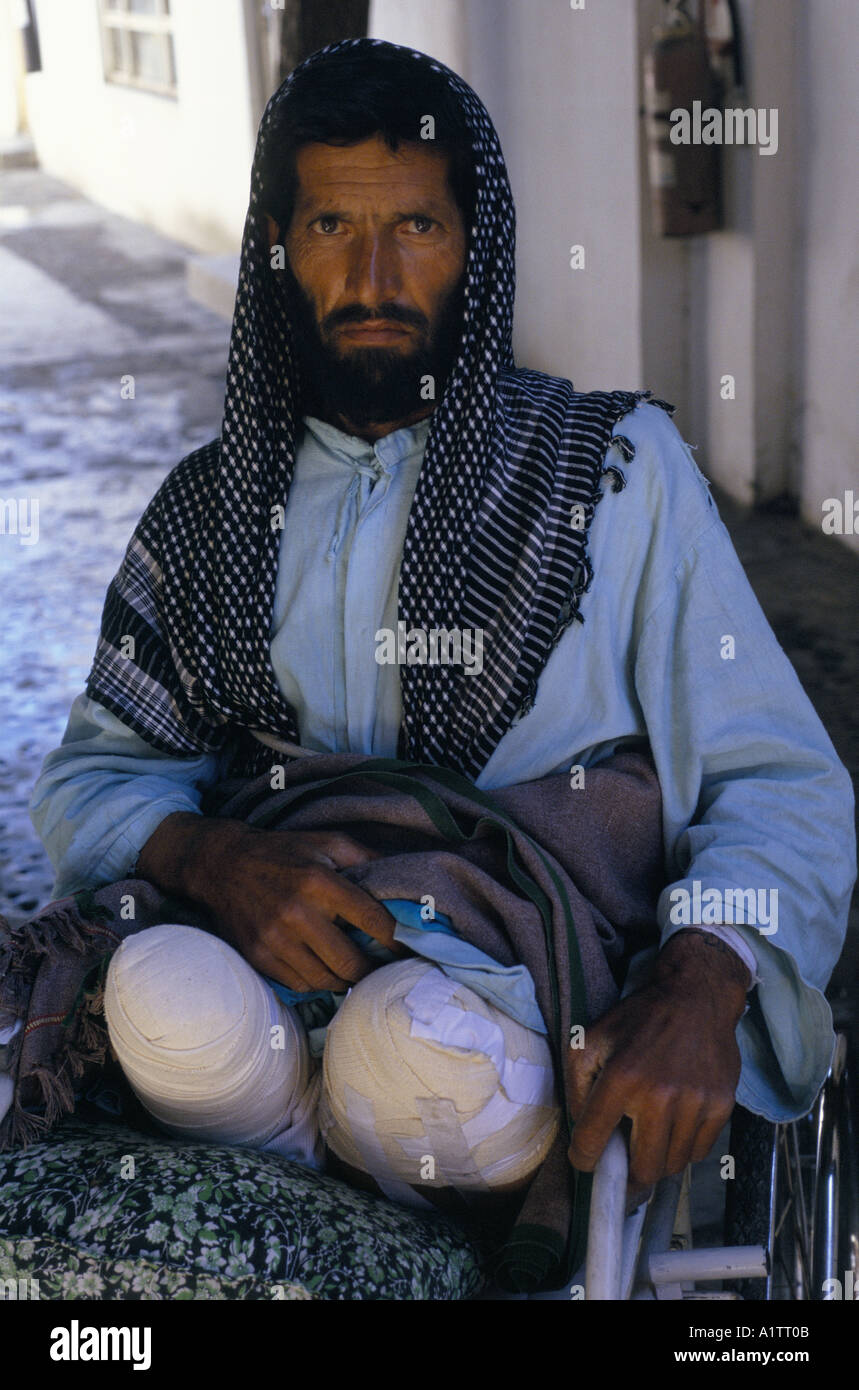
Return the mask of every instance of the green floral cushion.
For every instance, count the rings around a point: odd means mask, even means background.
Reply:
[[[414,1212],[272,1155],[256,1151],[152,1137],[123,1125],[86,1123],[73,1116],[37,1145],[0,1155],[0,1280],[37,1280],[40,1299],[336,1299],[464,1299],[477,1292],[482,1283],[478,1255],[463,1233],[443,1218]]]

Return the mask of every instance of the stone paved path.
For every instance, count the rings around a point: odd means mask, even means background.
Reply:
[[[193,302],[185,292],[183,248],[147,229],[106,211],[36,170],[0,174],[0,277],[4,306],[0,329],[0,498],[38,498],[39,544],[26,544],[20,535],[0,535],[0,586],[3,616],[0,681],[0,911],[17,922],[50,898],[52,875],[25,807],[41,760],[62,736],[70,703],[83,685],[93,651],[105,588],[117,567],[133,526],[164,474],[189,450],[213,437],[219,429],[229,325]],[[859,773],[859,561],[836,541],[781,515],[742,515],[722,499],[722,510],[760,600],[848,767]],[[849,944],[833,985],[842,998],[859,965],[859,925],[854,918]],[[135,399],[122,400],[119,383],[127,373],[135,377]]]
[[[53,874],[25,809],[43,756],[61,740],[71,702],[83,687],[95,646],[105,589],[116,570],[140,513],[166,473],[184,454],[218,434],[230,326],[186,296],[184,249],[151,231],[94,205],[37,170],[18,170],[0,174],[0,430],[0,499],[38,501],[38,543],[17,534],[0,534],[0,589],[3,616],[0,676],[0,912],[16,923],[50,899]],[[134,376],[134,399],[121,398],[121,377]],[[33,513],[19,511],[19,532]]]

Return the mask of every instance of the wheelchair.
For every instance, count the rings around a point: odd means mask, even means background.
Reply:
[[[774,1124],[737,1106],[731,1121],[730,1150],[738,1177],[727,1182],[723,1248],[693,1249],[690,1198],[691,1170],[662,1180],[637,1210],[625,1215],[628,1163],[626,1140],[616,1129],[594,1171],[586,1261],[563,1290],[530,1296],[540,1301],[579,1298],[595,1301],[689,1300],[799,1301],[859,1298],[859,1139],[856,1126],[856,1058],[845,1031],[839,1031],[830,1071],[810,1113],[795,1122]]]

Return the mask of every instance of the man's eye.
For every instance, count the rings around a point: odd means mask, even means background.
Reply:
[[[339,224],[339,218],[333,215],[324,215],[316,219],[316,226],[323,232],[334,232]]]
[[[408,225],[414,227],[417,232],[421,233],[425,233],[429,231],[435,226],[435,222],[430,218],[422,215],[418,215],[408,220]]]

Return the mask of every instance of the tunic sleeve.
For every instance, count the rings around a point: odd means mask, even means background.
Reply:
[[[30,802],[31,819],[44,844],[55,872],[54,898],[63,897],[82,888],[93,888],[129,876],[144,845],[164,818],[176,811],[199,812],[203,790],[219,780],[221,756],[210,753],[187,758],[166,756],[145,741],[106,708],[82,694],[74,702],[62,743],[46,757]]]

